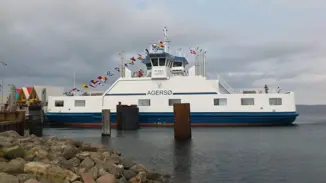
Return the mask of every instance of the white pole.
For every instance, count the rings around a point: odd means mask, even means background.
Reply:
[[[206,55],[207,51],[204,51],[204,61],[203,59],[204,65],[203,63],[204,71],[204,77],[206,77]]]
[[[4,91],[4,76],[1,81],[1,103],[4,104],[4,97],[3,99]],[[4,62],[0,60],[0,64],[5,67],[6,65],[7,67],[7,63]]]

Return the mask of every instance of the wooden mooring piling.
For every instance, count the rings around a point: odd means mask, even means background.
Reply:
[[[191,131],[190,108],[190,104],[188,103],[178,103],[180,104],[175,104],[173,105],[174,109],[174,134],[175,140],[187,140],[191,139]]]

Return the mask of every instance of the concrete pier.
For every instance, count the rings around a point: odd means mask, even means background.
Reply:
[[[183,103],[179,104],[175,104],[173,105],[174,109],[174,134],[175,140],[186,140],[191,139],[191,133],[190,108],[190,104],[188,103]]]
[[[103,109],[102,112],[102,136],[111,136],[111,126],[110,113],[110,109]]]

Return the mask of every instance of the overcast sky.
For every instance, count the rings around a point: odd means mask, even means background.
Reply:
[[[207,58],[208,76],[214,79],[216,71],[235,88],[244,88],[261,87],[265,84],[272,86],[279,86],[284,90],[294,91],[298,104],[326,104],[326,19],[326,0],[271,0],[267,1],[253,0],[193,0],[189,1],[183,0],[148,1],[142,0],[98,0],[94,1],[84,0],[31,0],[27,1],[9,0],[0,0],[0,59],[9,65],[5,67],[0,66],[0,79],[4,78],[7,94],[8,84],[14,84],[18,87],[38,85],[60,85],[69,89],[73,88],[73,71],[76,70],[76,86],[80,88],[82,83],[86,83],[109,70],[113,71],[119,63],[118,53],[124,49],[128,58],[144,50],[153,41],[163,39],[163,27],[168,26],[168,34],[171,41],[171,49],[175,50],[181,46],[188,55],[189,47],[199,46],[208,50]],[[190,64],[193,64],[193,58],[189,55]],[[141,64],[137,63],[133,68],[139,68]],[[117,77],[111,77],[110,82],[114,81]],[[108,85],[98,89],[105,90]]]

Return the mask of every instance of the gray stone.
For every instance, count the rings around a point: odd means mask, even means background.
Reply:
[[[24,182],[25,183],[41,183],[35,179],[30,179]]]
[[[125,158],[121,158],[121,164],[127,169],[129,169],[133,166],[137,164],[132,160],[129,158],[127,158],[123,157]]]
[[[123,172],[123,176],[128,180],[133,177],[137,175],[134,171],[130,170],[124,170]]]
[[[147,177],[148,179],[157,180],[162,180],[162,174],[158,172],[154,171],[148,171],[147,173]]]
[[[128,181],[125,177],[121,177],[118,182],[119,183],[130,183]]]
[[[73,167],[78,167],[80,164],[80,159],[76,157],[74,157],[70,159],[69,158],[68,163],[72,164]]]
[[[34,179],[35,177],[33,175],[29,174],[19,174],[15,177],[17,177],[20,183],[24,183],[26,181],[30,179]]]
[[[23,158],[25,153],[23,149],[18,146],[12,146],[14,147],[3,148],[2,151],[5,158],[9,159],[13,159],[21,157]]]
[[[0,172],[3,172],[11,174],[15,174],[24,173],[24,167],[25,161],[22,159],[15,159],[8,162],[0,162]]]
[[[62,154],[62,156],[66,158],[66,159],[70,159],[74,157],[77,153],[77,149],[73,146],[72,145],[68,145],[64,147]]]
[[[148,172],[148,171],[143,165],[139,164],[133,166],[129,169],[132,170],[137,173],[142,172]]]
[[[94,166],[94,162],[91,158],[87,157],[81,162],[80,166],[81,168],[85,168],[87,170]]]
[[[99,168],[95,166],[91,168],[88,170],[88,173],[92,175],[93,179],[96,180],[99,176]]]
[[[77,154],[76,153],[76,157],[80,159],[80,160],[84,160],[86,157],[90,157],[91,153],[90,155],[90,152],[84,151],[85,152],[81,152]]]
[[[18,178],[12,175],[6,173],[0,172],[0,183],[19,183],[19,182]]]

